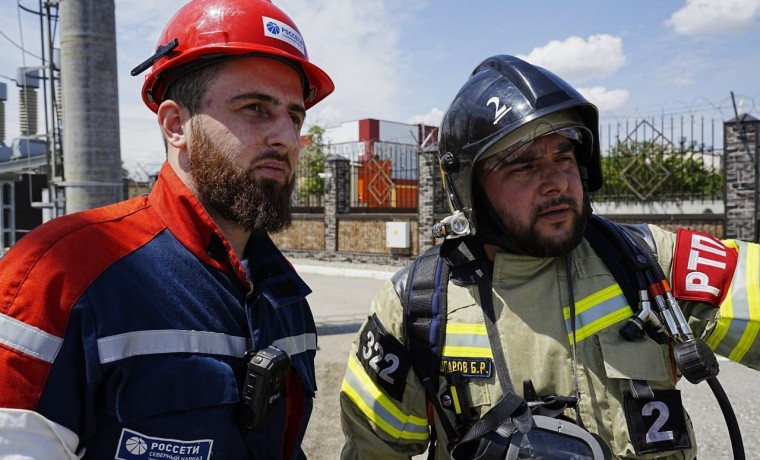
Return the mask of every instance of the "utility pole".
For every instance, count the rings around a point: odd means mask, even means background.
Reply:
[[[55,185],[63,180],[61,142],[61,106],[56,102],[60,99],[56,96],[60,93],[60,87],[56,88],[57,84],[60,84],[60,54],[57,58],[51,26],[53,21],[51,8],[55,7],[57,14],[58,0],[51,0],[44,3],[47,21],[47,49],[43,49],[43,57],[46,50],[48,56],[47,63],[50,111],[50,119],[48,135],[49,187],[47,191],[49,201],[52,205],[52,213],[48,212],[47,218],[56,217],[65,210],[63,205],[65,197],[59,196],[59,190]]]
[[[65,189],[66,214],[116,202],[123,199],[123,185],[120,149],[118,92],[115,29],[115,9],[114,0],[60,0],[61,34],[61,68],[63,111],[63,158],[64,180],[56,185]]]

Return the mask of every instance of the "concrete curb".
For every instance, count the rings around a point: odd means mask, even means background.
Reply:
[[[366,278],[382,280],[390,279],[397,270],[393,268],[383,269],[366,269],[342,267],[326,265],[317,265],[297,263],[292,263],[298,273],[318,274],[319,275],[358,278]]]

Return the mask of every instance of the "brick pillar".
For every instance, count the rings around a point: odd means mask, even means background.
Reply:
[[[438,166],[437,149],[435,147],[427,149],[422,148],[419,150],[418,163],[418,224],[419,255],[427,249],[435,244],[432,232],[435,221],[435,205],[434,201],[435,195],[435,183],[439,175],[437,172]]]
[[[337,214],[349,212],[350,187],[349,160],[343,157],[336,155],[328,157],[325,164],[325,187],[324,208],[325,230],[325,251],[328,253],[335,253],[338,249],[338,240],[337,235],[338,229],[337,218]]]
[[[735,118],[724,123],[725,195],[726,204],[725,209],[725,237],[758,242],[758,235],[758,187],[758,134],[760,126],[760,120],[744,113],[739,119]]]

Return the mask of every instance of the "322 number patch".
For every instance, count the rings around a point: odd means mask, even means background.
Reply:
[[[369,319],[360,334],[360,342],[357,357],[370,378],[390,396],[400,401],[403,397],[406,381],[406,377],[411,365],[408,353],[404,346],[383,327],[374,313]]]

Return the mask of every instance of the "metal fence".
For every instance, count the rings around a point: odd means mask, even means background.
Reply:
[[[412,211],[417,209],[418,193],[418,149],[416,145],[385,142],[349,142],[327,145],[321,154],[314,151],[302,153],[298,166],[296,184],[293,195],[293,204],[297,211],[322,211],[324,191],[324,161],[329,157],[337,155],[350,161],[350,206],[352,211],[361,212]],[[322,155],[322,159],[310,158],[315,155]]]
[[[722,123],[713,119],[697,118],[693,116],[681,116],[656,119],[629,120],[602,125],[600,132],[602,151],[601,159],[605,185],[599,192],[594,193],[594,201],[612,201],[628,203],[643,203],[657,201],[689,202],[722,200],[723,196],[723,168]]]
[[[628,119],[604,123],[600,127],[601,160],[605,186],[593,195],[594,202],[646,203],[656,201],[683,202],[705,202],[723,199],[723,140],[722,121],[686,115],[644,119]],[[385,212],[416,211],[418,203],[418,164],[419,148],[415,145],[384,142],[352,142],[327,145],[323,150],[323,162],[308,157],[315,152],[303,153],[298,166],[296,187],[293,196],[293,203],[297,211],[322,212],[324,190],[324,159],[334,154],[350,160],[351,181],[350,202],[351,212]],[[435,181],[434,208],[436,213],[449,211],[440,181]]]

